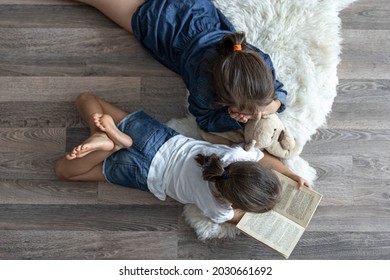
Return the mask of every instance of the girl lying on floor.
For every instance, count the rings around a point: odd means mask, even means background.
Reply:
[[[56,173],[58,177],[68,180],[93,181],[107,181],[111,183],[152,192],[159,200],[164,200],[168,196],[184,204],[194,204],[215,223],[222,223],[226,222],[237,223],[246,211],[259,213],[268,211],[277,203],[281,187],[277,178],[270,169],[274,169],[298,182],[298,187],[311,187],[307,181],[295,174],[276,158],[257,149],[246,151],[240,146],[233,147],[211,144],[207,142],[185,137],[141,111],[130,114],[89,93],[83,93],[77,98],[76,106],[80,115],[90,128],[91,136],[56,163]]]

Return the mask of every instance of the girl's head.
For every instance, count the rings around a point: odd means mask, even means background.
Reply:
[[[271,210],[279,200],[279,194],[281,190],[281,186],[279,181],[275,174],[269,169],[265,168],[260,164],[256,162],[235,162],[224,168],[218,156],[214,155],[209,156],[199,155],[194,159],[202,166],[203,172],[203,179],[209,181],[214,182],[216,188],[220,195],[231,203],[236,207],[242,210],[249,212],[261,213]]]
[[[212,65],[212,72],[213,80],[216,91],[216,102],[226,106],[234,108],[240,112],[244,112],[248,114],[254,114],[259,113],[259,108],[264,107],[271,103],[275,96],[274,82],[272,74],[263,58],[256,52],[250,48],[246,42],[244,33],[233,33],[225,36],[221,41],[218,47],[218,54]]]

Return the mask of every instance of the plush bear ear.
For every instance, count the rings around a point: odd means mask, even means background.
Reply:
[[[281,142],[284,138],[285,133],[284,130],[282,130],[279,135],[278,140],[278,142]]]

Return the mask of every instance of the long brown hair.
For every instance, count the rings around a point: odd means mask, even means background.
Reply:
[[[217,48],[218,55],[213,62],[212,67],[212,72],[213,82],[216,90],[215,95],[215,101],[226,106],[232,106],[237,107],[240,111],[245,109],[255,114],[258,106],[265,106],[272,102],[275,96],[275,91],[273,77],[271,72],[263,58],[255,51],[250,48],[245,39],[245,34],[241,32],[225,35],[220,42]],[[235,46],[239,46],[240,50],[235,50]]]
[[[243,211],[260,213],[271,210],[279,200],[279,195],[281,188],[280,182],[274,173],[257,162],[243,161],[235,162],[224,168],[218,156],[214,154],[210,156],[206,156],[198,154],[195,159],[203,169],[203,179],[214,183],[215,187],[220,195],[225,199]]]

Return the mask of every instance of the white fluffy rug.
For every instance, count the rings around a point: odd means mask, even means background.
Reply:
[[[214,0],[215,5],[222,11],[238,30],[246,33],[248,42],[258,47],[270,55],[276,70],[277,79],[283,82],[288,93],[287,104],[287,109],[279,115],[285,125],[297,139],[304,143],[308,142],[318,128],[326,124],[326,118],[330,112],[336,93],[337,79],[337,67],[341,50],[341,39],[340,32],[341,22],[338,15],[341,10],[357,0]],[[234,226],[214,224],[208,219],[200,214],[199,210],[193,205],[185,205],[183,214],[187,223],[195,229],[199,239],[234,237],[239,231]],[[302,176],[313,182],[316,177],[316,172],[301,156],[285,162],[289,167]],[[199,138],[196,132],[196,125],[193,117],[189,116],[187,118],[168,122],[169,126],[190,137]]]

